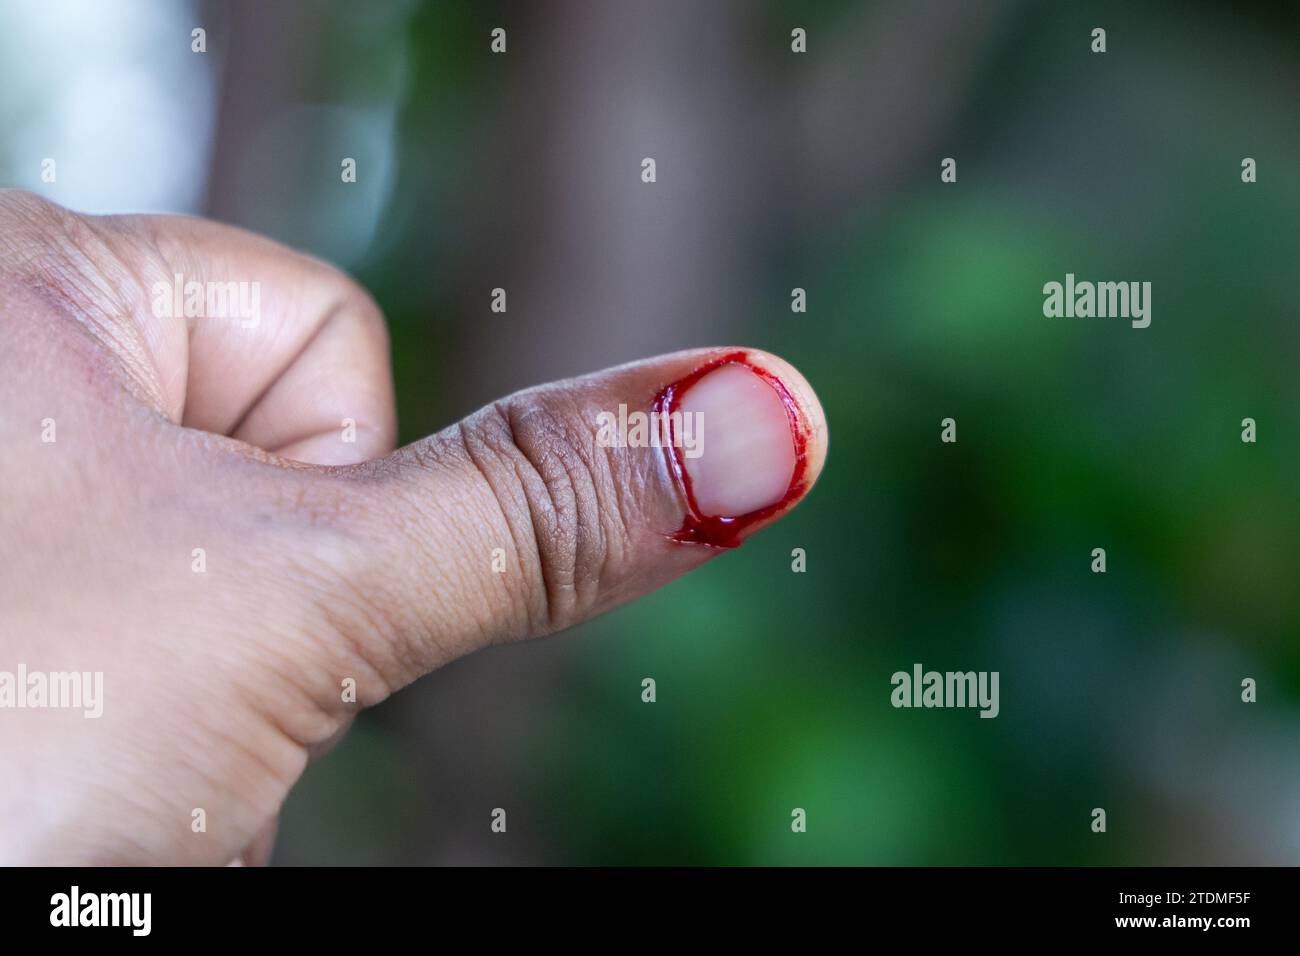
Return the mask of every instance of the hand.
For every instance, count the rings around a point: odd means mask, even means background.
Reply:
[[[396,428],[386,332],[380,313],[362,289],[328,266],[236,229],[189,217],[77,215],[26,193],[0,190],[0,765],[0,862],[121,864],[263,862],[269,856],[279,807],[307,764],[343,732],[354,714],[436,667],[486,645],[561,630],[664,584],[776,519],[806,493],[823,465],[827,436],[821,408],[805,380],[782,360],[756,350],[708,349],[677,353],[517,393],[426,439],[393,452]],[[646,447],[618,426],[657,409],[677,413],[676,448]]]

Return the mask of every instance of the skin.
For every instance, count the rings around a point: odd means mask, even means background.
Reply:
[[[434,435],[394,452],[395,416],[387,337],[381,314],[365,292],[337,270],[249,233],[198,219],[150,216],[83,217],[21,191],[0,192],[0,670],[103,671],[104,715],[90,721],[76,710],[3,709],[0,718],[0,863],[185,864],[261,863],[270,855],[278,809],[306,766],[344,732],[353,716],[422,675],[480,647],[561,630],[664,584],[718,553],[668,539],[684,518],[683,498],[658,453],[596,447],[593,436],[599,410],[646,407],[662,386],[687,375],[721,350],[686,351],[511,395]],[[177,273],[189,281],[258,281],[261,321],[253,331],[230,319],[157,318],[149,290]],[[798,401],[807,431],[810,485],[825,459],[826,429],[820,406],[803,376],[775,356],[749,350],[749,359],[778,375]],[[206,833],[192,832],[193,808],[206,811]],[[40,441],[45,419],[56,421],[56,442]],[[356,422],[356,442],[340,439],[345,417]],[[491,571],[496,548],[506,552],[507,573]],[[357,702],[343,700],[342,681],[355,680]],[[206,572],[192,570],[195,548],[205,552]]]

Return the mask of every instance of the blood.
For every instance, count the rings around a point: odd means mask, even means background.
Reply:
[[[781,499],[766,507],[744,514],[732,516],[706,515],[700,510],[676,438],[669,424],[670,440],[666,443],[665,454],[670,470],[680,483],[687,503],[687,511],[682,528],[669,536],[674,541],[724,549],[739,547],[744,530],[785,510],[806,491],[808,429],[796,401],[778,377],[751,362],[745,351],[735,351],[718,357],[661,390],[654,400],[652,408],[666,421],[672,422],[671,414],[678,410],[681,399],[689,389],[708,373],[724,365],[735,364],[746,368],[766,381],[778,395],[788,415],[795,453],[795,464],[789,486]]]

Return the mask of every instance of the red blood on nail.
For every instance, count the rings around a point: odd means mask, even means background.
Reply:
[[[675,541],[728,549],[738,547],[744,530],[785,510],[805,492],[806,486],[808,428],[796,401],[778,377],[749,360],[746,351],[723,354],[661,390],[654,400],[652,408],[660,420],[668,423],[669,437],[664,452],[669,469],[681,485],[687,505],[687,512],[682,527],[668,537]],[[706,515],[699,507],[674,429],[672,414],[679,409],[682,398],[689,389],[707,374],[729,363],[742,366],[761,378],[775,391],[787,413],[794,448],[795,464],[789,485],[783,496],[771,505],[741,515]]]

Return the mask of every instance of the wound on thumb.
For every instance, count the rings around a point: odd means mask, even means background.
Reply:
[[[391,533],[376,535],[370,562],[391,599],[393,581],[405,582],[398,596],[404,642],[426,643],[423,669],[487,644],[566,628],[660,586],[741,542],[788,511],[808,492],[821,469],[828,444],[823,410],[804,377],[781,359],[757,350],[730,348],[675,353],[516,393],[376,464],[376,478]]]

